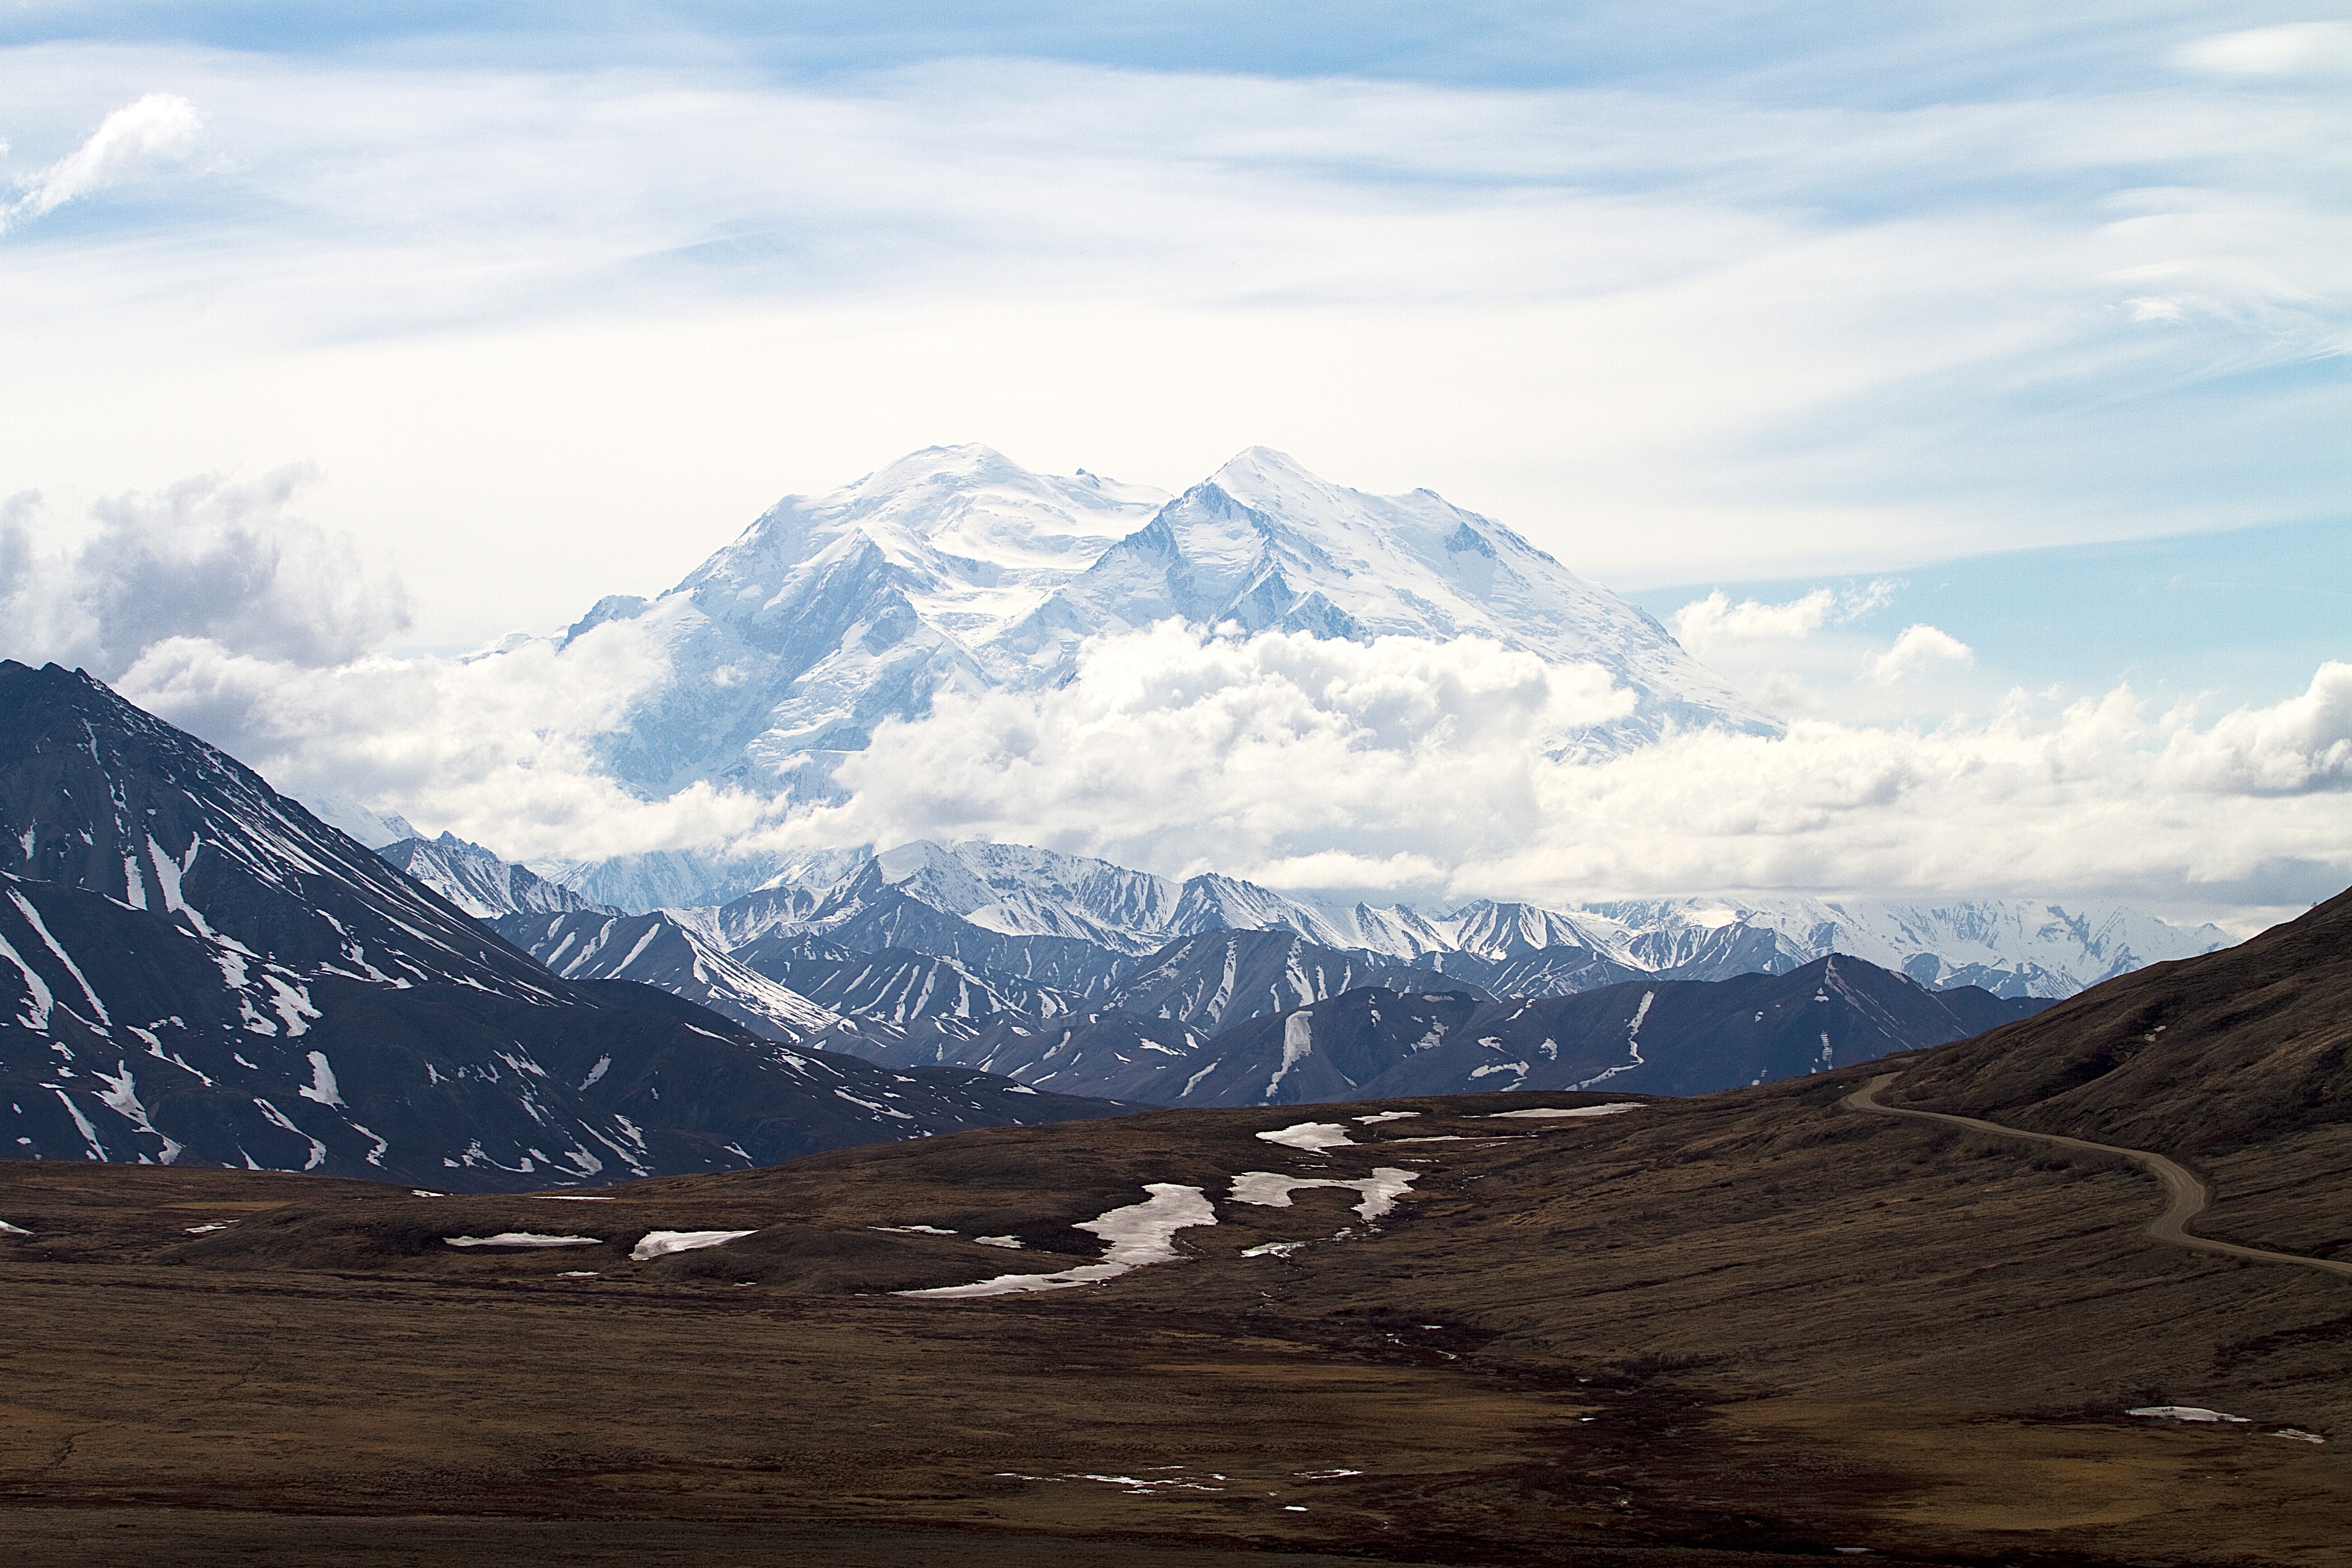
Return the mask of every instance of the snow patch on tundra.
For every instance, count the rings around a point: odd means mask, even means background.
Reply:
[[[1270,1207],[1292,1207],[1291,1193],[1299,1189],[1333,1188],[1358,1192],[1363,1200],[1354,1209],[1366,1221],[1381,1218],[1393,1210],[1398,1198],[1407,1194],[1418,1173],[1381,1166],[1367,1178],[1357,1180],[1304,1178],[1267,1172],[1246,1172],[1234,1178],[1230,1197],[1233,1201]]]
[[[717,1247],[754,1234],[753,1230],[656,1231],[646,1233],[631,1250],[631,1260],[641,1262],[675,1253]]]
[[[971,1298],[1061,1289],[1107,1280],[1140,1267],[1177,1260],[1181,1256],[1171,1240],[1176,1229],[1217,1224],[1213,1207],[1199,1187],[1168,1183],[1147,1184],[1148,1202],[1110,1210],[1092,1220],[1078,1223],[1074,1228],[1091,1231],[1108,1242],[1102,1261],[1046,1274],[1005,1275],[967,1285],[901,1291],[895,1294],[917,1298]]]
[[[1255,1136],[1260,1140],[1311,1152],[1333,1147],[1355,1146],[1343,1124],[1309,1121],[1296,1124],[1277,1130],[1258,1132]]]

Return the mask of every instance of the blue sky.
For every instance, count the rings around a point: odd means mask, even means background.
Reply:
[[[2161,706],[2193,701],[2206,715],[2270,701],[2302,689],[2321,662],[2347,658],[2352,625],[2352,525],[2323,521],[1992,553],[1933,563],[1889,578],[1832,575],[1752,581],[1711,580],[1633,591],[1627,595],[1663,621],[1713,591],[1733,601],[1783,605],[1824,588],[1851,600],[1885,583],[1882,602],[1797,647],[1783,639],[1752,639],[1744,646],[1709,650],[1717,667],[1752,679],[1801,665],[1818,687],[1852,685],[1873,655],[1914,623],[1932,624],[1969,646],[1975,655],[1959,703],[2022,688],[2075,700],[2124,685]]]
[[[566,624],[604,594],[658,592],[785,492],[827,490],[924,445],[982,440],[1028,466],[1185,487],[1256,443],[1366,490],[1438,489],[1639,600],[1723,671],[1797,718],[1920,731],[2097,699],[2125,685],[2149,712],[2304,702],[2289,777],[2336,779],[2321,663],[2352,658],[2344,592],[2352,535],[2352,8],[2339,5],[267,5],[19,4],[0,7],[0,574],[141,518],[226,531],[278,563],[278,601],[323,606],[244,648],[227,612],[205,619],[224,654],[333,669],[373,650],[465,647]],[[2252,848],[2229,871],[2241,903],[2327,882],[2336,860],[2262,885]]]
[[[36,184],[117,110],[159,93],[184,102],[189,129],[0,234],[0,329],[52,373],[1,396],[0,493],[41,490],[43,527],[70,538],[104,496],[310,464],[302,512],[410,582],[418,641],[439,646],[565,620],[603,592],[661,587],[782,492],[830,488],[921,444],[980,438],[1039,468],[1087,468],[1178,488],[1260,441],[1366,489],[1430,487],[1513,524],[1591,575],[1625,589],[1890,572],[2015,548],[2345,519],[2348,20],[2322,7],[2172,4],[2068,8],[1339,5],[918,5],[163,6],[33,5],[0,14],[0,174]]]

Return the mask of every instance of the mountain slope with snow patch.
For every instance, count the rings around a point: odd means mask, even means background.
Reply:
[[[861,1058],[760,1037],[727,1017],[648,984],[564,980],[216,750],[142,711],[82,673],[0,661],[0,1152],[21,1158],[216,1163],[401,1180],[442,1188],[523,1189],[637,1174],[737,1168],[828,1148],[986,1125],[1119,1113],[1118,1106],[1056,1098],[960,1068],[897,1073]],[[772,1005],[789,992],[751,974]]]

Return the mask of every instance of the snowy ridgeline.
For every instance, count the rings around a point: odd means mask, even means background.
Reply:
[[[1326,907],[1213,873],[1180,880],[1024,846],[908,843],[876,856],[858,849],[804,856],[780,868],[764,887],[723,905],[667,909],[705,948],[773,973],[761,954],[877,953],[889,949],[948,958],[1000,984],[1013,976],[1093,999],[1150,984],[1152,961],[1185,940],[1228,932],[1279,931],[1354,963],[1366,984],[1385,964],[1435,970],[1496,994],[1554,995],[1639,978],[1711,979],[1789,972],[1833,952],[1861,958],[1935,988],[1977,984],[1999,995],[2062,998],[2126,972],[2227,947],[2232,939],[2215,926],[2179,927],[2126,907],[1999,900],[1907,902],[1786,899],[1674,899],[1553,908],[1482,900],[1448,913],[1426,916],[1408,907]],[[551,884],[447,838],[384,851],[446,896],[488,916],[554,909]],[[528,881],[541,896],[533,905],[486,906],[485,890]],[[1051,1016],[1058,1005],[1032,997],[1003,1008]],[[1215,959],[1228,985],[1246,978],[1223,970],[1244,961],[1225,951]],[[824,996],[825,1005],[872,1013],[872,1005]],[[1203,1021],[1199,1009],[1142,1009]],[[1185,984],[1181,953],[1167,983]]]

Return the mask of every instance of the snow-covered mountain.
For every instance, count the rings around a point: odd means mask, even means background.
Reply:
[[[571,888],[540,876],[528,868],[506,862],[489,851],[445,832],[434,840],[412,836],[377,847],[383,859],[477,919],[490,920],[512,913],[558,913],[602,909]]]
[[[1780,973],[1832,952],[1858,956],[1935,987],[1979,985],[1998,995],[2063,997],[2148,964],[2196,956],[2231,945],[2233,939],[2215,925],[2177,926],[2126,906],[2010,900],[1908,901],[1781,899],[1739,901],[1703,899],[1596,903],[1582,910],[1626,931],[1624,951],[1637,966],[1706,979],[1749,972]]]
[[[1326,482],[1278,451],[1254,447],[1171,502],[1040,605],[1003,639],[1032,670],[1068,671],[1080,640],[1103,632],[1138,629],[1173,616],[1199,627],[1232,622],[1249,633],[1279,629],[1360,641],[1390,634],[1445,641],[1474,634],[1558,664],[1596,663],[1635,697],[1633,715],[1598,739],[1604,748],[1654,738],[1666,726],[1725,725],[1766,733],[1780,726],[1693,658],[1648,615],[1580,576],[1498,522],[1456,507],[1427,489],[1385,498]]]
[[[758,1037],[727,1017],[647,984],[561,979],[432,890],[284,796],[235,760],[134,707],[84,673],[0,661],[0,1141],[17,1158],[194,1163],[315,1171],[479,1190],[524,1189],[639,1174],[746,1167],[829,1148],[981,1126],[1118,1113],[1119,1107],[1050,1096],[963,1068],[888,1070],[861,1058]]]
[[[1149,520],[1166,494],[1084,475],[1064,479],[1033,474],[982,446],[921,450],[825,497],[786,497],[668,592],[655,599],[607,597],[567,633],[567,646],[615,621],[634,621],[667,656],[670,676],[604,744],[603,760],[619,780],[650,795],[666,795],[698,780],[749,781],[769,789],[809,759],[863,747],[881,718],[919,716],[941,689],[1003,685],[1031,675],[999,641],[1053,592]]]
[[[1447,640],[1475,635],[1557,664],[1594,664],[1629,694],[1631,713],[1589,731],[1559,737],[1562,749],[1613,750],[1654,737],[1669,724],[1773,731],[1778,724],[1686,654],[1655,621],[1496,523],[1424,490],[1381,498],[1326,482],[1278,452],[1253,447],[1181,496],[1100,479],[1033,474],[983,446],[920,450],[828,496],[786,498],[663,595],[606,597],[564,634],[558,658],[596,657],[585,641],[604,635],[645,638],[667,671],[596,743],[601,763],[631,790],[660,797],[698,781],[821,795],[841,754],[865,748],[883,719],[920,717],[941,692],[1051,688],[1072,675],[1081,641],[1166,620],[1363,640],[1393,635]],[[593,900],[633,910],[730,899],[777,868],[718,851],[565,864],[547,869]]]
[[[368,847],[379,849],[399,842],[422,837],[413,824],[397,813],[383,813],[349,795],[326,792],[312,792],[302,798],[301,804],[320,820]]]
[[[661,912],[632,916],[599,910],[553,914],[511,912],[497,920],[493,928],[564,979],[627,981],[656,987],[730,1018],[762,1037],[788,1042],[810,1040],[842,1022],[839,1015],[717,950],[701,933]]]
[[[953,960],[899,948],[852,954],[808,940],[771,935],[754,940],[733,952],[732,959],[839,1013],[901,1026],[925,1022],[963,1026],[971,1033],[1007,1017],[1028,1021],[1047,1021],[1082,1009],[1082,997],[1008,976],[982,974]]]
[[[1142,1017],[1172,1019],[1195,1026],[1210,1035],[1244,1019],[1284,1011],[1368,985],[1441,987],[1457,984],[1426,969],[1410,969],[1386,955],[1317,945],[1291,930],[1211,931],[1178,940],[1126,971],[1105,999],[1110,1006]]]
[[[2062,997],[2137,967],[2215,951],[2231,940],[2215,926],[2179,927],[2124,907],[1996,900],[1924,902],[1685,899],[1561,908],[1478,900],[1444,915],[1425,915],[1410,908],[1328,908],[1214,873],[1177,880],[1035,847],[980,843],[902,845],[877,856],[814,856],[768,888],[700,916],[730,949],[768,934],[818,938],[855,952],[893,946],[952,956],[976,970],[1024,976],[1107,1001],[1149,955],[1203,933],[1244,930],[1286,931],[1355,965],[1326,963],[1334,974],[1361,974],[1384,961],[1434,970],[1497,994],[1562,994],[1645,975],[1708,980],[1745,973],[1787,973],[1835,952],[1861,957],[1932,986],[1979,984],[1999,995]],[[1252,983],[1253,1011],[1276,994]]]

